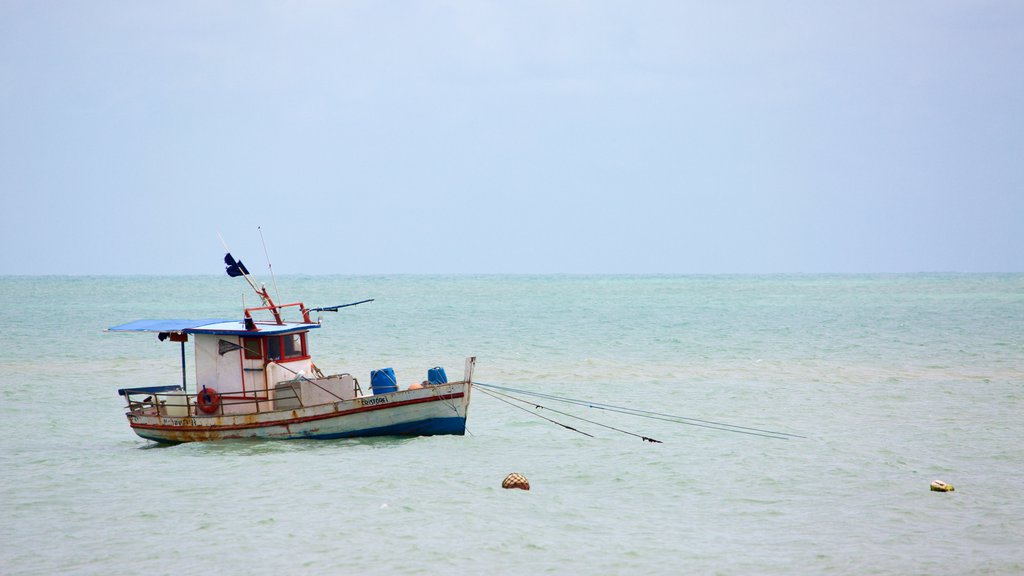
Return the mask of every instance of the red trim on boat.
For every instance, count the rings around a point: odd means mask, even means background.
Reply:
[[[172,426],[129,422],[132,429],[163,430],[185,432],[206,431],[222,431],[281,426],[285,426],[293,424],[332,418],[363,412],[393,408],[409,405],[461,398],[466,394],[462,392],[378,405],[364,406],[348,410],[303,417],[247,424],[228,425],[192,426]]]

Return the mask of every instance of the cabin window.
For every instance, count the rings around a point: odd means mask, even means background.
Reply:
[[[304,356],[303,351],[301,334],[290,334],[282,337],[283,349],[285,358],[294,358]]]
[[[304,334],[300,333],[281,336],[273,336],[267,338],[268,350],[268,359],[279,361],[300,358],[306,356]]]
[[[254,338],[243,338],[244,357],[247,359],[262,359],[262,349],[260,339]]]

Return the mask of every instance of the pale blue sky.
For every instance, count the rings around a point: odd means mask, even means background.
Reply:
[[[618,273],[1024,271],[1024,1],[669,1],[487,2],[343,1],[305,2],[47,2],[0,1],[0,176],[4,212],[0,274],[221,273],[219,231],[252,271],[266,270],[257,227],[261,226],[277,273]]]

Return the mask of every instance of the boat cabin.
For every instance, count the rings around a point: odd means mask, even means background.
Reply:
[[[309,312],[302,303],[246,309],[243,320],[217,319],[183,320],[142,320],[110,328],[111,332],[156,332],[160,340],[180,341],[182,349],[182,390],[198,395],[193,409],[188,401],[178,408],[167,406],[168,415],[241,414],[313,405],[351,399],[359,393],[358,382],[347,373],[324,378],[313,362],[309,350],[308,332],[321,326],[310,320]],[[187,386],[184,345],[192,336],[194,343],[195,380],[193,386]],[[204,404],[201,391],[216,395],[216,406],[211,410]],[[302,314],[299,321],[285,321],[282,315],[291,309]],[[272,318],[260,320],[255,316],[260,312],[269,312]]]

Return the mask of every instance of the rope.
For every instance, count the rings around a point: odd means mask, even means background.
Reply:
[[[554,420],[538,414],[520,406],[513,404],[510,402],[485,389],[481,389],[482,392],[491,396],[516,408],[524,411],[547,421],[555,424],[574,432],[593,438],[595,436]]]
[[[459,413],[458,408],[455,402],[455,398],[449,398],[444,400],[448,406],[452,409],[456,416],[461,416]],[[472,382],[470,382],[470,386],[472,386]]]
[[[550,408],[525,400],[509,395],[497,392],[482,391],[496,397],[495,395],[503,396],[522,403],[531,405],[538,409],[543,409],[572,418],[625,434],[640,438],[644,441],[654,443],[662,443],[661,441],[638,434],[603,424],[564,412]]]
[[[655,412],[586,401],[491,384],[474,382],[479,387],[516,393],[597,409],[645,418],[717,430],[763,437],[781,440],[787,440],[791,438],[806,438],[802,436],[789,433],[742,426],[726,423]]]

